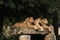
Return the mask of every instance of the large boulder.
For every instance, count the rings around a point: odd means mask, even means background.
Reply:
[[[19,34],[40,34],[44,35],[49,33],[48,29],[44,29],[44,31],[42,31],[39,29],[36,30],[31,28],[18,28],[20,29],[16,29],[16,33]]]

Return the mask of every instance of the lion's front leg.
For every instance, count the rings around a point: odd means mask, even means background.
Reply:
[[[34,29],[39,29],[40,31],[44,31],[43,27],[39,26],[34,26]]]
[[[39,25],[40,30],[43,31],[44,31],[44,30],[43,26],[41,26]]]
[[[43,26],[43,28],[47,28],[49,32],[50,31],[51,33],[51,27],[47,26]]]

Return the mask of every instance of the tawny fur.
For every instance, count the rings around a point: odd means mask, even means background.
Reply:
[[[51,27],[50,27],[45,24],[48,24],[48,20],[45,18],[44,18],[40,21],[43,21],[41,23],[43,28],[48,28],[49,30],[50,31],[51,31]]]
[[[48,24],[48,20],[46,18],[44,18],[42,20],[40,18],[38,18],[34,21],[33,17],[28,17],[28,18],[26,18],[26,20],[22,22],[16,22],[14,26],[15,26],[15,28],[20,28],[23,27],[23,28],[34,28],[34,29],[37,29],[40,28],[41,31],[45,30],[43,28],[48,28],[50,32],[51,31],[51,27],[48,27],[46,24]],[[32,25],[32,21],[35,25]],[[39,23],[41,23],[41,25]],[[41,26],[42,25],[42,26]]]
[[[34,23],[35,23],[35,27],[36,25],[35,29],[41,28],[39,29],[42,31],[43,31],[43,27],[38,23],[41,23],[41,19],[39,18],[37,18]]]
[[[16,22],[14,26],[17,28],[23,27],[24,28],[29,28],[31,26],[31,22],[34,22],[33,17],[30,17],[26,18],[26,20],[22,22]]]

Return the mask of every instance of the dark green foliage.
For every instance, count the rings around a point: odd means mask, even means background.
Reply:
[[[47,17],[45,18],[49,17],[48,18],[50,17],[50,13],[48,12],[50,4],[49,6],[48,1],[47,3],[43,3],[46,1],[36,0],[5,0],[4,3],[4,8],[5,6],[4,10],[5,8],[4,12],[5,16],[14,18],[18,18],[18,20],[22,20],[29,16],[33,16],[34,18],[41,17]]]
[[[38,15],[40,16],[40,15],[48,14],[47,11],[49,9],[49,5],[45,3],[41,2],[41,0],[9,0],[7,1],[5,0],[4,5],[5,6],[5,10],[4,10],[8,17],[9,14],[10,16],[17,16],[18,17],[27,15],[26,16],[31,16],[32,15],[32,16],[38,16]],[[34,15],[37,14],[37,15]],[[41,14],[39,15],[39,14]],[[28,15],[29,14],[29,15]]]

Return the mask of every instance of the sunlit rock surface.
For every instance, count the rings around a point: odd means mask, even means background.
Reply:
[[[14,33],[21,34],[40,34],[44,35],[49,33],[48,29],[44,29],[44,31],[40,31],[40,29],[34,30],[36,29],[28,28],[18,28],[20,29],[17,28]]]
[[[30,35],[21,35],[20,37],[19,35],[19,40],[31,40]]]
[[[45,36],[45,40],[56,40],[56,35],[49,33],[49,34]]]

